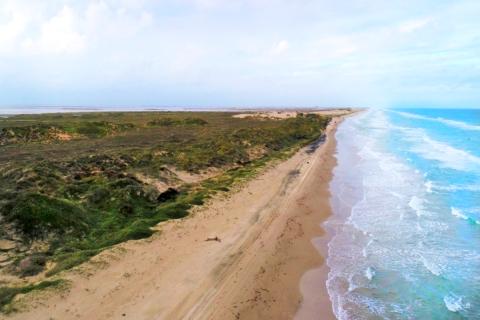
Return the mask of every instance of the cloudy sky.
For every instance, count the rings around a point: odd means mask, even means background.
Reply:
[[[45,105],[140,106],[336,106],[396,107],[401,106],[480,107],[480,1],[410,0],[289,0],[43,0],[0,0],[0,106]]]

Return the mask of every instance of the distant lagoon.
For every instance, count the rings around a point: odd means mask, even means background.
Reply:
[[[156,111],[219,111],[226,110],[225,108],[207,107],[181,107],[177,106],[155,107],[134,107],[130,106],[126,107],[116,106],[107,106],[109,107],[101,106],[95,107],[87,106],[24,106],[6,107],[2,106],[0,109],[0,116],[10,115],[27,114],[59,113],[93,112],[127,112]]]

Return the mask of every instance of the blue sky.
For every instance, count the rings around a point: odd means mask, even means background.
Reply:
[[[425,107],[480,107],[480,1],[408,0],[399,1],[249,0],[69,0],[0,0],[0,106],[48,105],[127,106],[351,106],[380,107],[410,106]]]

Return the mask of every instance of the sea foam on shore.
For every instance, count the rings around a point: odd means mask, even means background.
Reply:
[[[475,210],[480,202],[479,188],[480,183],[479,150],[480,135],[474,129],[479,124],[473,119],[472,123],[462,122],[458,115],[449,120],[450,114],[444,110],[432,115],[430,111],[410,110],[409,113],[374,110],[346,120],[337,130],[337,164],[331,184],[333,216],[326,224],[332,236],[329,246],[328,265],[330,269],[327,286],[338,319],[445,319],[480,318],[480,229],[476,221],[480,221],[480,212]],[[457,143],[462,139],[468,142]]]

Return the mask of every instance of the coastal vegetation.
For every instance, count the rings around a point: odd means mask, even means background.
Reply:
[[[97,113],[21,115],[0,119],[0,305],[2,309],[18,294],[56,284],[60,272],[83,263],[103,250],[121,242],[149,237],[156,231],[151,228],[160,222],[187,216],[191,208],[202,204],[216,193],[227,191],[238,182],[244,180],[258,172],[270,160],[285,156],[301,147],[320,139],[330,118],[314,114],[299,114],[294,117],[280,120],[276,119],[237,118],[227,112],[119,112],[115,113]],[[29,279],[39,280],[53,278],[41,282],[18,285],[6,282],[1,275],[16,276],[22,284]]]

